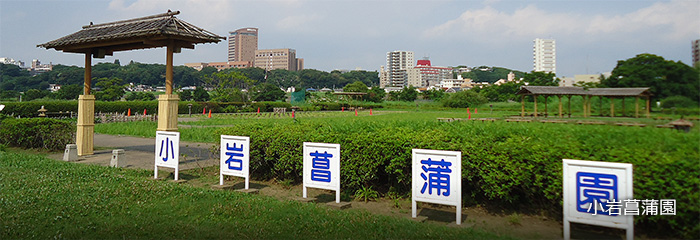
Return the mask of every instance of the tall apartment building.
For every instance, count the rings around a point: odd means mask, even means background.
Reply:
[[[258,48],[258,28],[242,28],[232,32],[229,32],[228,45],[228,61],[231,62],[248,61],[252,63],[255,59],[255,52]]]
[[[303,59],[296,58],[296,50],[287,48],[283,49],[270,49],[256,50],[255,53],[254,63],[253,66],[267,70],[282,69],[293,71],[298,71],[303,69]],[[299,66],[300,63],[302,66]]]
[[[698,39],[693,41],[692,42],[692,56],[693,66],[696,66],[700,64],[700,39]]]
[[[381,87],[402,87],[406,85],[407,78],[406,74],[406,70],[414,67],[414,53],[411,51],[394,51],[390,52],[387,52],[387,56],[386,75],[386,79]],[[382,83],[380,80],[380,86]]]
[[[533,54],[534,60],[534,71],[547,72],[556,73],[556,47],[554,39],[542,39],[538,38],[534,40]]]

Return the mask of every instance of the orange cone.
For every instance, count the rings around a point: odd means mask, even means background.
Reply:
[[[357,109],[355,109],[355,116],[358,116]]]
[[[207,114],[206,113],[206,107],[204,107],[203,110],[203,115]]]
[[[471,117],[471,113],[469,113],[468,118],[470,121]]]
[[[126,115],[131,116],[131,110],[129,107],[128,112],[128,114]]]
[[[260,112],[260,108],[258,106],[257,110],[257,114],[261,113]]]
[[[370,116],[373,115],[372,110],[372,108],[370,108],[370,115],[369,113]]]
[[[346,107],[342,107],[341,113],[342,112],[344,112],[344,108]]]
[[[147,115],[147,111],[148,110],[144,109],[144,115]]]
[[[478,109],[476,108],[475,107],[475,112],[473,113],[477,114],[478,113]]]
[[[210,108],[208,118],[211,118],[211,110]]]

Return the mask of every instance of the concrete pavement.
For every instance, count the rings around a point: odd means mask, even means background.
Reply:
[[[95,150],[93,155],[79,157],[78,163],[92,164],[104,166],[109,166],[113,149],[125,149],[124,158],[126,162],[125,168],[132,168],[153,170],[155,159],[155,138],[149,138],[100,134],[94,134],[94,141]],[[207,143],[183,142],[181,140],[180,145],[180,153],[179,166],[180,170],[184,170],[215,165],[218,164],[218,155],[212,156],[211,147],[217,144]],[[51,154],[48,158],[62,160],[63,153],[58,154]],[[174,169],[164,168],[158,170],[171,171]]]

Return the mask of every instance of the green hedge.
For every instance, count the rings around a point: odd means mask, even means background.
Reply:
[[[178,106],[178,114],[189,114],[189,104],[192,104],[192,114],[202,113],[206,109],[207,114],[210,110],[214,113],[233,112],[254,112],[259,106],[261,112],[271,112],[275,108],[280,107],[291,108],[291,104],[284,102],[258,102],[254,103],[232,102],[221,103],[213,102],[201,102],[179,101]],[[2,103],[7,106],[2,112],[3,114],[26,117],[34,117],[38,115],[38,111],[42,106],[50,112],[68,112],[70,111],[77,112],[78,108],[78,101],[40,101],[18,102],[12,102]],[[130,108],[133,114],[142,114],[145,108],[147,114],[152,114],[157,113],[158,101],[135,101],[117,102],[95,101],[95,113],[103,112],[105,113],[110,112],[127,113]]]
[[[313,109],[306,109],[309,110],[342,110],[343,106],[346,110],[352,107],[361,107],[366,109],[375,108],[381,108],[384,106],[380,103],[366,102],[359,102],[349,103],[341,102],[343,103],[333,102],[322,102],[318,103],[312,103]]]
[[[354,120],[340,123],[316,123],[309,121],[298,123],[248,123],[218,130],[217,134],[251,136],[251,176],[300,182],[302,177],[302,143],[306,141],[341,144],[341,182],[344,191],[353,191],[364,186],[374,186],[385,193],[389,189],[408,195],[411,184],[411,149],[417,148],[461,151],[463,160],[463,198],[466,204],[486,203],[504,206],[538,208],[561,215],[562,197],[562,159],[577,159],[634,163],[635,199],[677,199],[677,216],[636,216],[635,221],[639,229],[666,236],[691,237],[700,235],[700,188],[700,145],[700,134],[696,131],[687,134],[669,130],[652,128],[636,129],[611,126],[583,126],[545,125],[537,123],[519,124],[500,122],[486,124],[470,122],[450,123],[400,121],[384,122]]]
[[[75,133],[75,123],[70,121],[44,118],[25,118],[19,119],[11,118],[7,118],[0,122],[0,143],[12,147],[45,149],[52,151],[65,149],[66,144],[74,143]]]

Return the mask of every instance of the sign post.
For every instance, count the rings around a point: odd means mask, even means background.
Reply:
[[[412,217],[417,218],[417,201],[454,206],[456,207],[456,224],[461,225],[461,152],[457,151],[448,151],[417,149],[412,149]]]
[[[624,209],[622,203],[633,199],[633,177],[632,164],[563,159],[563,227],[564,239],[570,239],[570,223],[573,222],[615,228],[625,229],[627,240],[633,239],[634,234],[633,215],[622,214]]]
[[[307,188],[309,187],[336,191],[336,203],[340,203],[340,144],[335,144],[321,143],[303,142],[303,198],[307,198]]]
[[[224,181],[224,175],[235,176],[245,178],[245,189],[249,189],[249,161],[250,139],[249,137],[237,136],[221,135],[220,156],[220,185],[223,185]]]
[[[179,163],[179,144],[180,134],[179,132],[161,131],[157,131],[156,135],[155,154],[154,179],[158,179],[158,167],[166,167],[175,169],[174,176],[174,180],[178,181]]]

